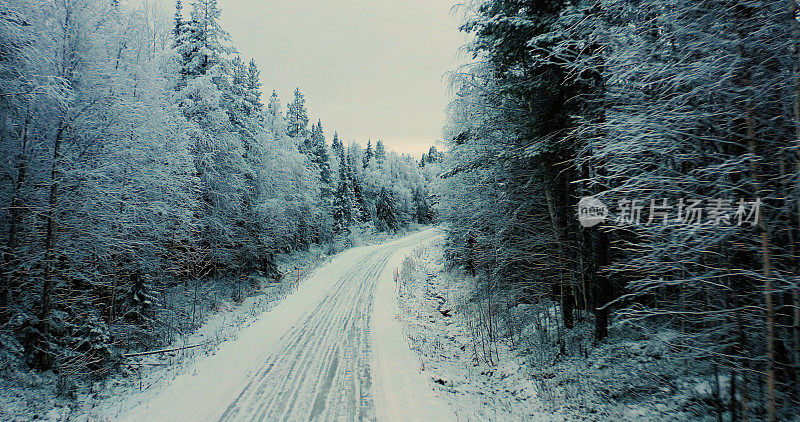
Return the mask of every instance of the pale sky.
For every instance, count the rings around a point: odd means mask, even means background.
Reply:
[[[419,155],[440,139],[445,107],[448,100],[445,73],[456,68],[459,47],[463,42],[457,20],[451,12],[453,0],[287,0],[218,0],[222,13],[222,23],[246,62],[253,56],[260,69],[265,101],[275,88],[285,108],[296,85],[305,93],[311,120],[321,119],[329,141],[335,129],[345,142],[382,139],[389,148],[398,152]]]

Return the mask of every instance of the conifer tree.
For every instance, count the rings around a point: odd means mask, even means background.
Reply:
[[[330,158],[328,152],[321,121],[319,119],[317,124],[313,125],[309,139],[310,141],[310,149],[312,162],[319,169],[320,175],[320,196],[325,204],[329,203],[332,192],[332,177],[330,165]]]
[[[234,129],[240,132],[246,145],[249,143],[249,139],[253,137],[256,122],[252,120],[256,111],[257,105],[252,102],[247,87],[247,71],[240,56],[236,55],[230,62],[229,69],[229,78],[224,79],[218,79],[218,84],[223,92],[223,101]]]
[[[373,155],[373,151],[371,141],[371,139],[369,139],[364,153],[363,162],[363,168],[366,169],[369,165],[372,159]]]
[[[228,64],[226,58],[227,54],[231,53],[235,50],[226,44],[230,41],[230,35],[222,28],[220,23],[221,13],[216,0],[195,0],[192,4],[191,21],[179,40],[178,48],[183,58],[183,74],[187,76],[195,76],[204,75],[209,71],[221,66],[215,71],[219,74],[223,73]]]
[[[431,146],[428,153],[427,154],[423,154],[424,161],[427,163],[433,163],[441,161],[441,154],[437,149],[435,146]]]
[[[378,222],[378,230],[387,230],[396,231],[398,228],[398,222],[393,195],[384,187],[382,187],[379,194],[376,205],[376,215]]]
[[[307,144],[309,118],[305,102],[305,97],[298,87],[294,92],[294,98],[287,106],[286,118],[287,126],[287,134],[291,137],[299,140],[301,144],[301,151],[308,154],[312,149]]]
[[[281,141],[287,133],[286,123],[282,112],[279,98],[277,92],[273,90],[268,103],[265,115],[265,122],[266,128],[273,136],[273,141]]]
[[[382,165],[384,162],[386,158],[386,150],[384,145],[382,141],[378,140],[376,143],[374,155],[375,160],[378,165]]]
[[[416,223],[421,224],[431,224],[434,219],[434,212],[426,193],[422,186],[415,186],[413,189],[414,213],[413,217]]]
[[[257,66],[255,60],[251,58],[248,67],[246,88],[249,94],[249,100],[259,111],[262,105],[261,100],[261,88],[262,84],[260,81],[260,71]]]
[[[359,222],[367,222],[371,220],[371,216],[366,197],[363,190],[362,181],[359,177],[355,161],[355,157],[358,150],[355,143],[352,143],[347,153],[348,177],[353,191],[354,209],[355,215],[352,217]]]
[[[341,158],[344,152],[344,148],[343,144],[338,135],[338,132],[334,132],[334,136],[332,142],[332,150],[334,154],[335,154],[337,158]]]
[[[355,204],[352,182],[350,176],[350,169],[343,148],[339,148],[338,152],[339,168],[339,180],[334,199],[333,208],[334,228],[334,232],[338,233],[349,230],[349,227],[353,224],[354,202]]]
[[[176,47],[178,41],[182,36],[185,28],[184,25],[182,11],[182,0],[176,0],[176,8],[174,16],[174,23],[172,32],[173,36],[173,47]]]

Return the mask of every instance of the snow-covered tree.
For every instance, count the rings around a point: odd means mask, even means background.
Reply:
[[[183,8],[181,0],[176,0],[173,26],[172,33],[174,41],[173,47],[177,47],[179,45],[178,40],[181,40],[183,36],[186,29],[185,23],[183,20]]]
[[[255,60],[251,58],[248,67],[246,83],[246,87],[248,94],[248,101],[260,110],[261,104],[261,88],[262,84],[260,80],[260,71],[257,66]]]
[[[389,230],[393,231],[397,230],[399,226],[395,208],[395,202],[391,193],[385,188],[381,188],[376,204],[376,217],[379,230]]]
[[[366,168],[370,165],[373,155],[373,151],[371,142],[371,138],[370,140],[368,140],[366,148],[364,152],[363,163],[363,167]]]
[[[269,133],[273,134],[274,140],[277,141],[282,140],[284,136],[288,136],[286,125],[283,114],[281,110],[281,105],[276,91],[274,89],[269,100],[265,114],[265,128]]]
[[[386,158],[386,150],[384,145],[382,141],[378,140],[376,143],[374,155],[375,160],[378,165],[382,165]],[[369,162],[369,160],[366,161]]]
[[[308,128],[309,118],[305,103],[305,97],[298,87],[294,92],[294,98],[287,106],[286,120],[287,124],[287,133],[291,138],[296,138],[301,142],[301,146],[307,150],[309,150],[306,139],[308,134]]]
[[[205,74],[216,67],[222,67],[215,72],[220,75],[227,65],[227,54],[232,53],[234,49],[228,45],[231,36],[222,28],[220,23],[221,13],[216,0],[194,0],[192,4],[191,19],[187,29],[177,41],[179,51],[183,57],[183,68],[182,73],[186,76],[194,77]]]
[[[333,207],[334,233],[338,233],[347,231],[354,221],[354,214],[356,203],[351,176],[350,167],[343,148],[339,148],[338,154],[339,170],[339,182],[334,197]]]
[[[334,132],[334,136],[332,140],[332,150],[335,156],[341,160],[341,157],[344,156],[344,147],[343,143],[339,137],[338,132]]]

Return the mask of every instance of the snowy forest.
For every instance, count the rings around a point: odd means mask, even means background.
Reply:
[[[449,148],[442,196],[442,218],[450,223],[446,253],[449,260],[478,276],[486,314],[501,319],[507,308],[521,302],[556,308],[551,335],[542,341],[554,360],[607,340],[611,322],[624,321],[653,336],[662,336],[688,362],[704,362],[715,391],[711,407],[727,420],[793,419],[800,402],[800,305],[799,272],[800,204],[798,142],[800,138],[800,101],[798,4],[794,1],[662,0],[488,0],[465,5],[463,30],[475,36],[465,48],[475,61],[452,74],[454,96],[445,130]],[[607,205],[614,220],[588,229],[579,224],[576,209],[580,197],[595,197]],[[760,217],[742,225],[733,220],[743,198],[745,205],[760,200]],[[693,224],[686,219],[692,199],[705,200],[705,213]],[[491,319],[484,329],[491,335]]]
[[[174,306],[169,295],[189,283],[235,281],[254,273],[277,280],[282,277],[274,263],[275,256],[315,245],[347,242],[352,232],[396,231],[412,223],[428,224],[433,220],[429,173],[423,165],[441,159],[435,148],[421,161],[389,151],[380,140],[366,142],[366,148],[337,134],[326,140],[322,121],[312,119],[300,88],[284,108],[276,93],[263,100],[258,64],[240,56],[219,21],[221,12],[215,0],[194,0],[185,12],[179,0],[173,20],[152,6],[124,7],[116,1],[74,0],[8,0],[0,2],[0,125],[2,222],[0,226],[0,344],[11,360],[42,371],[53,370],[66,377],[103,376],[119,358],[120,351],[156,347],[195,314]]]
[[[177,0],[169,13],[156,3],[109,0],[0,0],[0,391],[0,420],[125,420],[797,420],[800,416],[800,2],[796,0],[468,0],[451,8],[465,42],[459,51],[468,61],[446,75],[450,95],[440,140],[431,138],[422,157],[396,153],[382,139],[354,139],[312,108],[315,93],[297,89],[283,103],[255,61],[241,53],[222,23],[222,0]]]

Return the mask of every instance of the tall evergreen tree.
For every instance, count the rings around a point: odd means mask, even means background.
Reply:
[[[431,205],[426,192],[422,186],[415,186],[413,190],[414,212],[413,218],[416,223],[421,224],[431,224],[434,220],[434,211],[432,205]]]
[[[184,28],[182,5],[182,0],[176,0],[176,4],[175,8],[173,30],[172,29],[173,39],[173,47],[177,46],[177,42],[182,37],[185,27]]]
[[[243,137],[245,144],[249,144],[249,140],[252,138],[256,123],[253,119],[257,110],[257,105],[252,102],[247,87],[247,70],[240,56],[236,55],[231,61],[229,67],[229,77],[224,80],[218,80],[218,84],[223,92],[223,101],[233,126]]]
[[[375,147],[374,157],[376,161],[379,165],[383,164],[386,158],[386,150],[384,145],[382,141],[378,140]]]
[[[423,154],[424,161],[427,163],[431,163],[440,162],[442,159],[442,155],[437,149],[435,146],[431,146],[428,153],[427,154]]]
[[[320,193],[323,203],[327,204],[331,200],[332,188],[333,183],[330,165],[330,157],[328,152],[322,125],[319,119],[316,125],[312,125],[310,137],[310,148],[312,163],[316,165],[320,172]]]
[[[399,228],[398,219],[393,196],[385,187],[382,187],[378,196],[376,204],[376,214],[379,230],[388,230],[395,231]]]
[[[287,134],[291,137],[299,140],[301,144],[301,148],[303,152],[308,153],[312,151],[306,138],[308,138],[308,126],[309,120],[305,97],[298,87],[294,92],[294,98],[287,106],[286,118],[287,126]]]
[[[372,159],[373,155],[373,151],[371,141],[371,139],[369,139],[364,153],[363,160],[363,168],[365,168],[366,169],[369,165]]]
[[[354,221],[354,208],[355,200],[350,171],[349,164],[345,156],[344,149],[340,148],[338,152],[339,166],[339,180],[334,199],[333,208],[334,228],[334,232],[338,233],[349,230]]]
[[[266,129],[273,134],[273,141],[281,141],[287,133],[286,123],[282,112],[279,98],[277,92],[273,90],[268,103],[265,115],[265,119]]]
[[[226,56],[235,50],[226,44],[230,41],[230,35],[222,28],[220,23],[221,13],[216,0],[195,0],[192,4],[191,21],[187,29],[178,40],[178,47],[183,59],[183,74],[187,76],[194,76],[205,75],[210,69],[216,69],[217,74],[222,74],[228,65]]]
[[[260,110],[262,104],[261,101],[261,92],[260,71],[257,66],[254,59],[251,58],[248,67],[246,87],[249,94],[249,101]]]
[[[342,142],[339,137],[337,132],[334,132],[334,136],[332,142],[332,150],[335,155],[340,158],[344,153],[344,147]]]
[[[356,157],[360,150],[356,143],[351,143],[346,153],[348,169],[348,178],[352,187],[354,203],[354,219],[360,222],[367,222],[371,220],[371,215],[367,200],[362,187],[362,181],[359,177],[359,172],[357,166]]]

